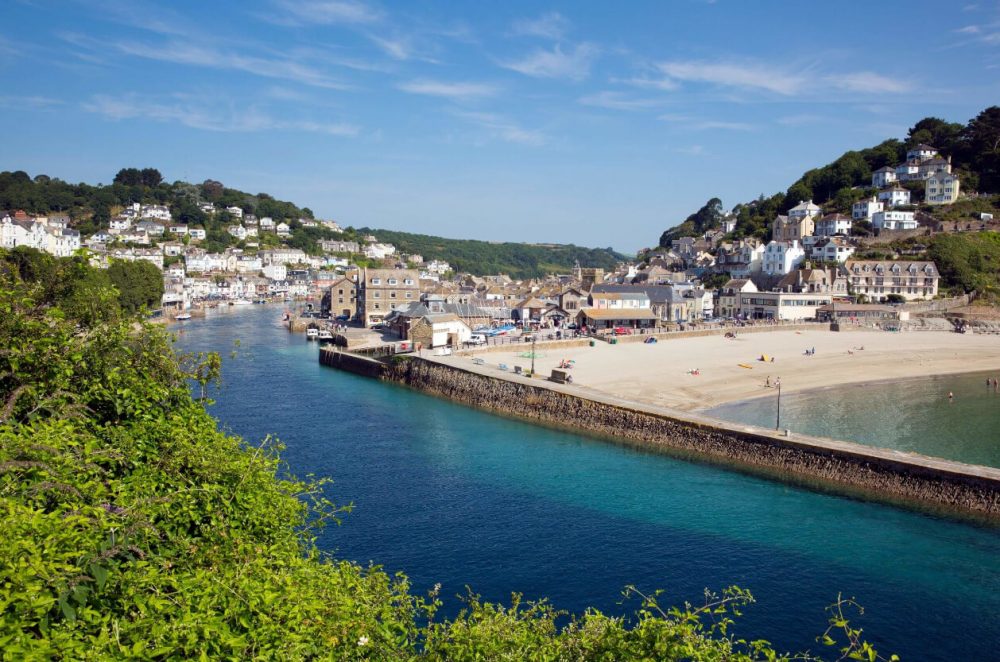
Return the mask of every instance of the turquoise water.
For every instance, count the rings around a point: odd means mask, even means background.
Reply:
[[[986,386],[986,378],[1000,377],[997,373],[976,373],[907,380],[898,382],[852,385],[795,394],[782,393],[780,427],[807,434],[856,441],[864,444],[914,452],[1000,468],[1000,392]],[[776,425],[777,406],[776,397],[761,398],[718,407],[704,413],[730,421],[772,428]]]
[[[629,583],[647,589],[663,588],[667,604],[698,600],[704,588],[720,589],[734,583],[753,590],[758,600],[740,620],[739,633],[771,639],[784,649],[817,649],[814,639],[825,627],[824,607],[840,593],[857,598],[867,609],[857,621],[880,647],[913,660],[994,660],[1000,637],[1000,531],[852,499],[822,494],[709,466],[686,462],[489,415],[410,391],[318,366],[315,345],[280,328],[275,307],[223,311],[185,326],[179,344],[188,350],[217,350],[228,358],[236,338],[242,345],[224,364],[224,385],[212,410],[222,424],[253,442],[272,432],[288,445],[284,456],[293,472],[332,476],[331,499],[356,505],[342,525],[325,531],[320,545],[341,557],[406,572],[420,591],[441,581],[446,597],[462,593],[466,584],[489,600],[505,600],[516,590],[531,598],[549,597],[557,607],[576,613],[591,605],[612,613],[629,613],[639,605],[619,602],[621,589]],[[454,612],[461,604],[452,598],[447,607]]]

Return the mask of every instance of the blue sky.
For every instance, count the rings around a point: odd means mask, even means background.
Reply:
[[[804,170],[889,137],[904,137],[908,127],[925,115],[964,122],[1000,99],[1000,2],[797,2],[676,0],[672,2],[370,2],[355,0],[148,3],[141,0],[7,0],[0,9],[5,38],[0,44],[0,112],[5,130],[0,168],[94,183],[109,182],[120,167],[158,167],[169,181],[217,179],[231,187],[286,198],[345,224],[478,239],[574,243],[630,251],[655,243],[659,234],[717,195],[726,206],[786,188]]]

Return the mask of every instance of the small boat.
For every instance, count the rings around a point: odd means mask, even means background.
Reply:
[[[257,299],[252,303],[261,305],[267,303],[267,300],[262,298],[258,299]]]
[[[315,327],[311,327],[306,330],[306,337],[307,341],[316,340],[319,334],[319,330]]]
[[[193,316],[189,313],[184,312],[179,314],[175,315],[174,319],[178,321],[183,321],[190,320]]]
[[[322,344],[333,343],[334,337],[331,331],[327,329],[319,331],[317,338],[318,342]]]
[[[251,305],[253,303],[249,300],[245,299],[236,299],[229,302],[229,306]]]

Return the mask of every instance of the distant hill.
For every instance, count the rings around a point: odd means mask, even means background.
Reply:
[[[890,139],[870,148],[847,152],[830,164],[807,171],[784,192],[735,205],[736,227],[732,237],[756,236],[765,239],[769,234],[769,227],[776,215],[785,213],[802,200],[812,200],[826,211],[850,214],[852,203],[874,193],[871,187],[872,172],[886,165],[896,165],[904,160],[907,149],[922,143],[932,145],[944,156],[951,157],[955,173],[960,177],[963,192],[1000,193],[1000,107],[994,106],[986,109],[966,124],[948,122],[933,117],[920,120],[909,130],[906,140]],[[664,231],[659,238],[659,245],[668,246],[671,240],[684,236],[697,236],[708,230],[720,227],[724,216],[719,198],[713,198],[682,222]],[[930,211],[937,215],[947,213],[947,208],[941,207]],[[922,193],[922,183],[916,187]]]
[[[612,268],[632,257],[617,252],[610,248],[586,248],[573,245],[547,244],[534,244],[451,239],[441,237],[379,229],[360,228],[357,233],[364,235],[370,233],[380,240],[395,245],[400,252],[422,255],[425,260],[439,259],[446,261],[457,271],[480,275],[487,274],[504,273],[514,278],[540,277],[548,273],[569,273],[578,262],[583,267]]]

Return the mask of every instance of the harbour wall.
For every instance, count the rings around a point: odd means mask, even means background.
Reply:
[[[500,378],[406,354],[382,361],[324,349],[320,359],[323,364],[399,384],[483,410],[562,429],[576,429],[678,457],[718,464],[791,483],[948,514],[957,514],[995,523],[1000,521],[1000,469],[982,467],[846,442],[753,429],[682,412],[665,411],[595,393],[579,393],[572,387],[519,376]]]

